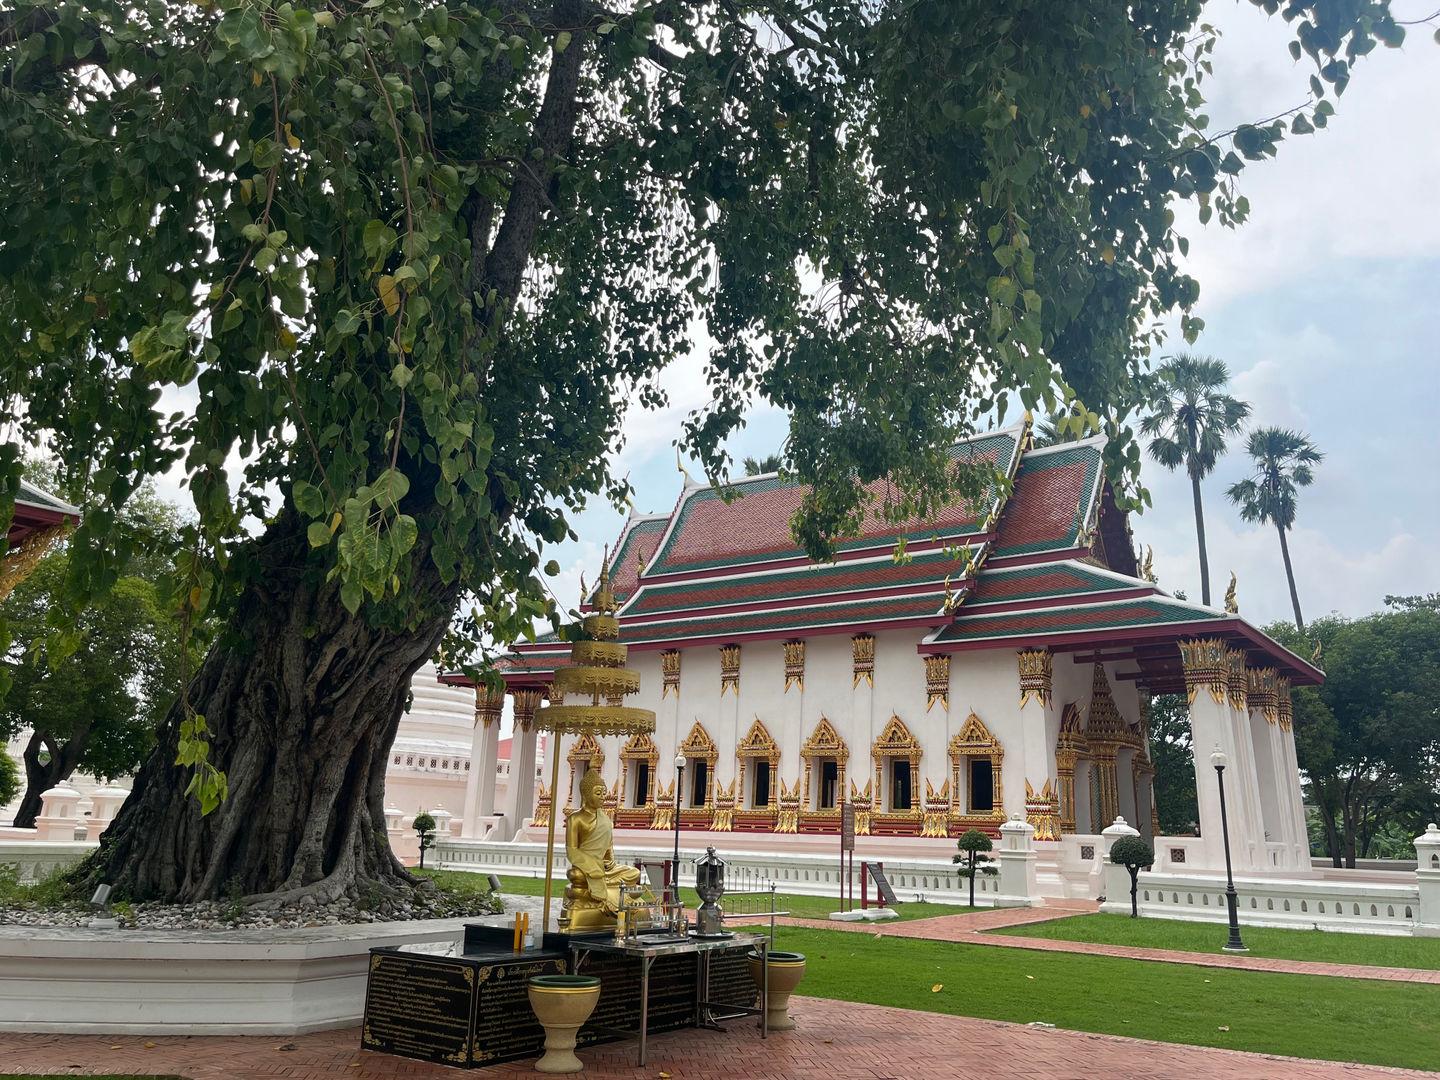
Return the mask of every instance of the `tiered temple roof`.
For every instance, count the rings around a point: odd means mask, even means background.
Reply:
[[[631,516],[618,538],[612,563],[622,642],[639,651],[916,627],[920,653],[933,654],[992,648],[1048,648],[1084,659],[1130,659],[1139,663],[1138,681],[1154,691],[1172,691],[1184,687],[1176,642],[1185,637],[1218,637],[1247,652],[1256,666],[1274,666],[1298,685],[1321,681],[1321,673],[1237,616],[1173,598],[1139,575],[1127,521],[1103,475],[1103,437],[1031,450],[1028,422],[977,437],[955,447],[955,459],[993,463],[1009,483],[996,483],[978,505],[953,504],[931,521],[889,522],[877,509],[868,514],[858,534],[840,541],[833,562],[812,563],[791,536],[790,521],[807,488],[774,474],[738,480],[726,495],[710,487],[688,484],[670,515]],[[518,647],[501,671],[513,686],[546,682],[569,648],[552,637]],[[883,481],[872,486],[877,501],[883,494]],[[900,540],[905,542],[904,557],[894,556]]]

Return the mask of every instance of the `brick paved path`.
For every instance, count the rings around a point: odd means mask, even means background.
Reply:
[[[1015,937],[991,934],[986,931],[1053,920],[1098,911],[1098,904],[1091,901],[1052,901],[1042,908],[995,908],[961,914],[898,922],[852,923],[810,919],[777,919],[777,924],[857,932],[1047,952],[1076,953],[1209,967],[1440,985],[1440,970],[1399,968],[1286,959],[1125,946],[1041,938]]]
[[[842,1002],[794,998],[792,1011],[800,1027],[761,1042],[758,1033],[735,1024],[729,1032],[681,1031],[652,1037],[648,1068],[634,1068],[634,1043],[618,1043],[582,1051],[589,1080],[655,1080],[668,1074],[674,1080],[934,1080],[940,1078],[1019,1080],[1208,1080],[1243,1077],[1270,1080],[1380,1080],[1387,1077],[1435,1077],[1440,1074],[1293,1059],[1065,1031]],[[178,1074],[196,1080],[256,1080],[278,1077],[306,1080],[338,1078],[458,1078],[463,1074],[443,1067],[358,1050],[358,1029],[293,1037],[122,1037],[0,1034],[0,1065],[6,1072]],[[477,1078],[536,1075],[528,1061],[470,1073]]]

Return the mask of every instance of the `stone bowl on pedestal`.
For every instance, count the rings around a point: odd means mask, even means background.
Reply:
[[[600,993],[600,978],[592,976],[556,974],[533,976],[527,982],[529,1000],[537,1018],[545,1030],[545,1054],[534,1063],[536,1071],[546,1073],[573,1073],[583,1070],[583,1064],[574,1053],[578,1032],[594,1010]]]
[[[796,1026],[788,1011],[789,998],[805,974],[806,958],[800,953],[771,950],[768,955],[768,993],[766,999],[767,1027],[768,1031],[780,1031],[793,1030]],[[757,987],[761,986],[762,966],[760,955],[753,953],[748,956],[750,974]]]

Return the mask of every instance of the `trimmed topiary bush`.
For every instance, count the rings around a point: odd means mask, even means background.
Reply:
[[[1129,872],[1131,883],[1130,893],[1132,906],[1132,918],[1138,917],[1138,906],[1137,895],[1139,870],[1153,866],[1154,860],[1154,852],[1150,844],[1138,835],[1121,837],[1111,848],[1110,859],[1112,863],[1124,866]]]
[[[436,820],[429,813],[423,811],[415,817],[412,825],[419,839],[420,857],[420,868],[424,867],[425,852],[435,845]]]
[[[974,907],[975,875],[980,874],[991,876],[998,874],[998,868],[988,865],[992,860],[986,852],[993,850],[993,842],[989,836],[977,829],[970,829],[956,841],[960,851],[951,860],[962,865],[958,873],[969,881],[969,906]]]

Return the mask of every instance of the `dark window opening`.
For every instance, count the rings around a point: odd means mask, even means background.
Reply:
[[[706,796],[708,784],[708,761],[697,760],[690,763],[692,776],[690,806],[695,807],[703,807],[706,803]]]
[[[894,759],[892,763],[890,804],[893,811],[907,811],[912,808],[911,789],[912,780],[911,763],[908,759]]]
[[[754,780],[752,805],[756,808],[764,808],[770,806],[771,796],[771,769],[768,761],[756,761],[754,767]]]
[[[820,780],[819,809],[833,809],[837,804],[838,772],[838,762],[834,759],[823,759],[820,764]]]
[[[994,810],[994,778],[992,761],[987,758],[975,758],[970,760],[970,811],[975,812],[988,812]]]
[[[641,807],[647,805],[650,780],[650,766],[648,761],[635,761],[634,784],[632,798],[632,806]]]

